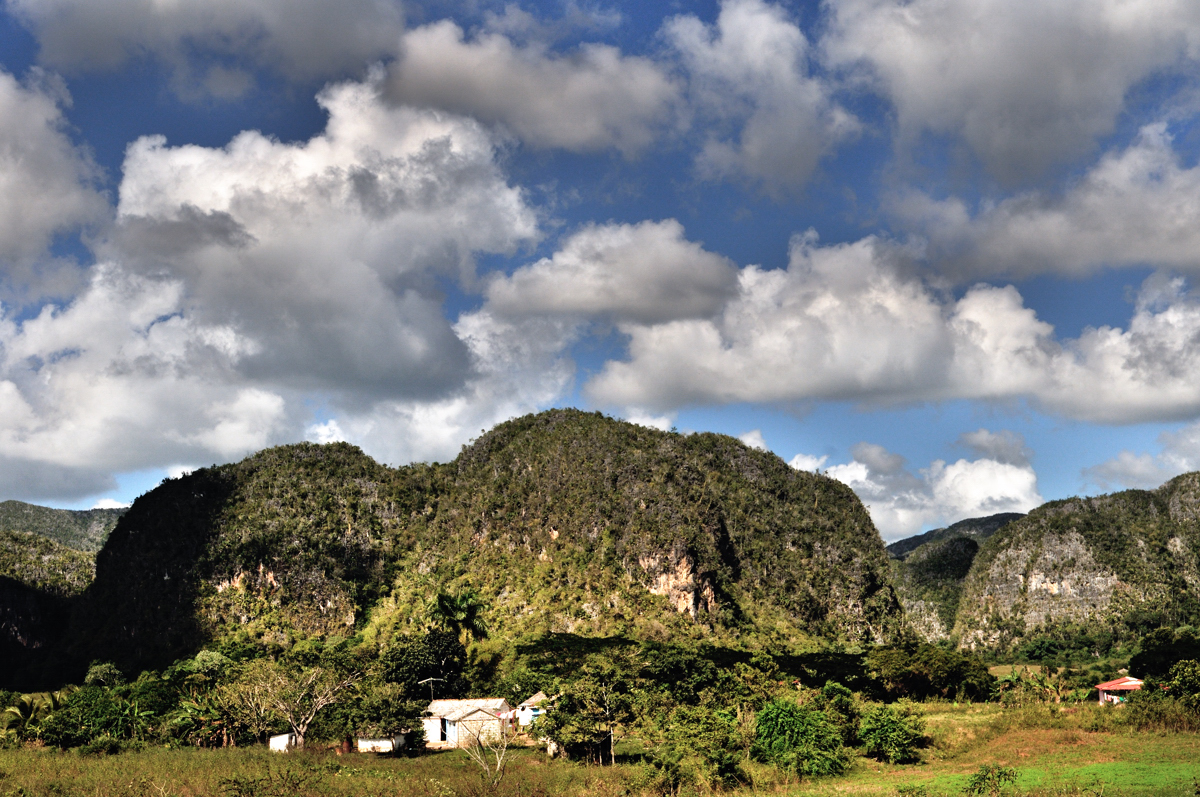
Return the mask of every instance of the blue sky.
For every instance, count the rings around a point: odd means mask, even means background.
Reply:
[[[1190,284],[1200,264],[1200,7],[1184,0],[853,0],[631,4],[276,0],[167,4],[136,0],[4,0],[0,17],[0,496],[69,507],[128,502],[167,475],[293,441],[348,439],[386,463],[449,459],[484,428],[552,405],[586,407],[657,427],[726,432],[849,483],[865,501],[885,538],[1076,494],[1152,486],[1200,465],[1200,306]]]

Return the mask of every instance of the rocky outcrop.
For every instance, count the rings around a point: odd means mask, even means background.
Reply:
[[[1200,479],[1197,474],[1185,474],[1152,491],[1135,490],[1089,498],[1076,498],[1049,503],[1005,527],[984,543],[964,583],[952,635],[966,648],[1010,648],[1038,635],[1067,633],[1072,628],[1136,634],[1165,623],[1172,626],[1200,621],[1200,572],[1196,569],[1200,537]]]

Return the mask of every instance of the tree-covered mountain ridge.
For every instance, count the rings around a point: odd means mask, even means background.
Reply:
[[[899,633],[904,616],[888,578],[886,552],[866,510],[848,487],[826,476],[797,471],[772,454],[755,450],[726,435],[665,432],[575,410],[553,410],[505,422],[478,438],[451,463],[388,468],[349,444],[300,444],[265,450],[238,463],[206,468],[166,482],[133,502],[97,556],[96,579],[77,604],[62,644],[70,660],[103,658],[131,668],[167,662],[214,639],[236,635],[284,645],[301,636],[364,634],[381,641],[412,628],[438,590],[472,588],[487,606],[484,618],[494,637],[511,639],[550,632],[654,638],[702,639],[749,646],[794,646],[816,635],[879,641]]]
[[[1200,624],[1200,472],[1178,476],[1155,490],[1131,490],[1105,495],[1052,501],[1004,524],[982,539],[977,535],[935,533],[930,540],[891,547],[905,558],[892,560],[894,583],[914,628],[927,640],[951,639],[964,648],[1011,652],[1037,639],[1049,639],[1070,647],[1100,649],[1121,638],[1134,638],[1154,628]]]
[[[0,501],[0,532],[20,532],[36,534],[77,550],[92,553],[99,551],[125,509],[117,508],[82,510],[70,510],[45,507],[14,500]]]

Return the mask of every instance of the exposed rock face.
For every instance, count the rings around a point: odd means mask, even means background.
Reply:
[[[710,580],[697,574],[695,559],[688,551],[681,555],[669,557],[646,555],[639,557],[638,564],[649,574],[654,574],[648,590],[651,594],[666,597],[677,612],[695,618],[699,612],[716,613],[718,606],[715,591]],[[673,558],[676,562],[672,568],[669,563]]]
[[[1184,474],[1154,491],[1133,490],[1110,495],[1052,502],[1007,526],[984,543],[965,581],[953,632],[963,647],[1001,648],[1018,644],[1034,635],[1068,628],[1135,629],[1148,624],[1195,622],[1200,599],[1200,580],[1196,554],[1200,547],[1200,479],[1197,474]]]
[[[1094,618],[1107,622],[1111,603],[1117,593],[1133,594],[1137,591],[1121,581],[1115,572],[1097,563],[1085,539],[1074,530],[1063,534],[1047,534],[1035,545],[1013,546],[1000,551],[985,570],[973,577],[962,601],[965,606],[958,629],[961,645],[968,648],[989,647],[1010,643],[1026,631],[1061,623],[1082,623]]]

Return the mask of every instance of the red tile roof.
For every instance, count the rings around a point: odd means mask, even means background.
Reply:
[[[1125,676],[1121,678],[1099,684],[1095,688],[1100,691],[1132,691],[1140,689],[1144,681],[1129,676]]]

